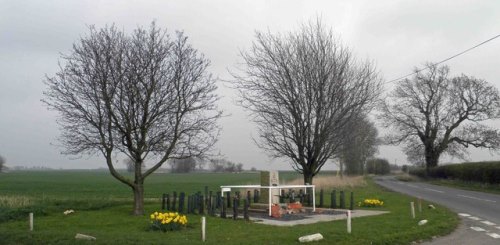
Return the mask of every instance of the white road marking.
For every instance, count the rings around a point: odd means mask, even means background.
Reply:
[[[470,215],[471,214],[463,213],[459,213],[457,214],[463,217],[469,217]]]
[[[469,227],[472,229],[476,231],[483,232],[481,231],[485,231],[486,230],[480,227]]]
[[[458,194],[457,196],[468,198],[476,200],[484,201],[489,202],[495,203],[497,202],[493,200],[483,199],[475,197],[463,195]]]
[[[485,233],[491,237],[495,238],[496,239],[500,238],[500,235],[496,233]]]
[[[496,225],[496,224],[486,220],[485,221],[481,221],[481,223],[492,226],[495,225]]]
[[[477,220],[475,221],[480,220],[480,218],[473,216],[471,216],[467,218],[470,218],[468,219]]]
[[[429,188],[423,188],[430,191],[441,193],[445,193],[442,191]]]

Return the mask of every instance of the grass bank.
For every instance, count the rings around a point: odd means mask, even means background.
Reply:
[[[131,208],[131,191],[104,172],[64,171],[66,172],[19,172],[3,174],[0,179],[0,204],[0,208],[10,212],[14,210],[35,211],[35,231],[29,232],[26,212],[0,222],[0,244],[87,244],[85,242],[74,240],[75,233],[83,233],[98,237],[94,244],[200,244],[200,215],[188,215],[189,227],[183,231],[162,233],[148,230],[149,220],[147,216],[137,217],[129,215]],[[377,209],[391,212],[378,216],[357,218],[352,221],[353,232],[347,235],[345,221],[336,221],[290,227],[275,227],[250,222],[227,220],[214,217],[207,217],[207,244],[295,244],[300,236],[320,232],[325,238],[320,244],[408,244],[416,240],[428,239],[433,236],[446,234],[452,231],[458,223],[457,216],[445,208],[435,205],[438,209],[423,209],[414,220],[410,216],[409,203],[413,198],[380,188],[369,179],[362,185],[348,186],[341,187],[347,192],[354,191],[356,204],[366,198],[377,198],[384,201],[385,206]],[[228,174],[155,174],[146,182],[146,209],[149,214],[160,209],[159,198],[163,192],[180,191],[193,192],[202,190],[206,184],[212,191],[225,184],[245,184],[258,183],[259,177],[258,173]],[[289,180],[299,177],[291,173],[283,173],[282,177]],[[74,209],[76,213],[66,216],[62,213],[67,209]],[[429,220],[428,224],[418,227],[417,222],[422,219]],[[325,203],[329,203],[329,195],[325,195]],[[6,213],[0,213],[1,218]]]

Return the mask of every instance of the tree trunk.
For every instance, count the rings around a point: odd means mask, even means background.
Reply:
[[[144,188],[143,183],[136,183],[136,184],[133,189],[134,195],[134,202],[133,215],[144,215]]]
[[[311,173],[304,171],[303,175],[304,179],[304,185],[308,184],[312,184],[313,178],[313,177],[312,173]]]
[[[432,153],[430,154],[426,154],[425,161],[426,159],[426,172],[428,176],[430,172],[430,169],[436,167],[438,165],[439,159],[439,154]]]

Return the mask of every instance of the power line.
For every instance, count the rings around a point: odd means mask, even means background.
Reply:
[[[474,46],[463,51],[445,59],[440,61],[436,63],[433,64],[438,65],[445,62],[457,57],[478,47],[499,37],[500,37],[500,34],[493,37]],[[383,83],[386,84],[391,83],[402,79],[415,74],[417,73],[425,70],[429,68],[427,67],[424,68],[411,73],[395,79],[385,82]]]

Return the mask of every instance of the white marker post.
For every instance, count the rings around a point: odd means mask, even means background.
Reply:
[[[415,211],[414,202],[412,202],[410,203],[411,209],[412,218],[415,219]]]
[[[29,227],[30,231],[33,231],[33,220],[34,218],[33,213],[29,213]]]
[[[202,225],[202,241],[205,242],[206,238],[206,219],[204,215],[201,219]]]
[[[347,210],[347,231],[350,235],[351,231],[351,210]]]

